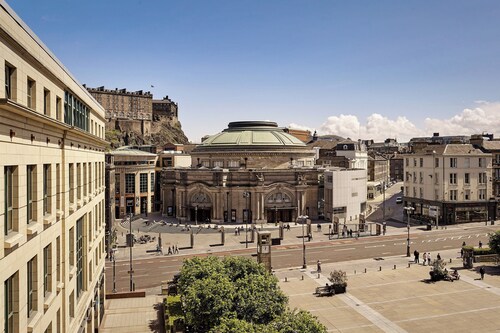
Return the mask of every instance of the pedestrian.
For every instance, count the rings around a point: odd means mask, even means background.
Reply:
[[[431,264],[431,255],[429,252],[427,255],[427,260],[429,267]]]
[[[463,240],[462,247],[466,246],[466,242],[464,241]]]
[[[417,263],[417,250],[414,250],[414,263]]]
[[[419,255],[420,255],[419,251],[415,251],[417,252],[416,255],[416,262],[418,265],[420,261],[419,260]]]
[[[485,279],[484,278],[485,271],[484,266],[481,266],[479,270],[480,276],[481,276],[481,280]]]
[[[427,265],[426,264],[427,257],[427,253],[424,252],[423,257],[423,266]]]
[[[235,228],[234,234],[237,235],[238,235],[238,228]]]
[[[463,258],[464,252],[463,248],[462,247],[460,252],[461,254],[461,258]]]
[[[175,250],[174,251],[177,255],[179,252],[177,245],[175,245]]]
[[[482,243],[483,242],[479,241],[479,248],[482,248]]]
[[[287,226],[287,230],[290,231],[290,225],[288,222]]]
[[[320,273],[321,273],[321,262],[319,259],[317,262],[317,272]]]
[[[349,229],[349,235],[352,239],[353,232],[352,229]]]
[[[437,255],[437,260],[441,260],[441,257],[439,252]]]
[[[170,255],[174,253],[172,253],[172,249],[169,245],[168,252],[167,254]]]

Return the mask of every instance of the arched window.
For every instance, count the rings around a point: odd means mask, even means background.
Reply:
[[[267,198],[267,202],[271,204],[282,203],[290,203],[291,201],[291,200],[290,196],[284,193],[280,192],[277,192],[272,194]]]

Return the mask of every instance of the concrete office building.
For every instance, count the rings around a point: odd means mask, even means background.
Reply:
[[[0,66],[2,70],[0,96],[0,150],[2,157],[0,164],[0,217],[3,226],[0,235],[0,300],[0,318],[4,333],[23,332],[95,332],[104,313],[104,233],[104,110],[78,82],[5,2],[0,0]]]

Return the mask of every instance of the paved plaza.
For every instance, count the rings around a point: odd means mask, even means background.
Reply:
[[[280,287],[289,297],[290,307],[308,310],[327,326],[329,332],[500,332],[500,268],[492,263],[485,263],[486,271],[485,279],[481,281],[475,267],[471,270],[462,269],[461,259],[456,257],[456,250],[449,250],[441,253],[449,269],[458,268],[461,275],[460,280],[453,282],[445,281],[429,282],[429,267],[409,263],[407,257],[398,257],[386,258],[383,263],[372,260],[361,260],[353,262],[323,265],[322,274],[318,275],[314,267],[304,270],[300,269],[282,270],[274,273],[280,280]],[[318,297],[312,294],[316,287],[328,283],[327,276],[334,269],[344,269],[348,274],[348,284],[347,293],[326,297]]]

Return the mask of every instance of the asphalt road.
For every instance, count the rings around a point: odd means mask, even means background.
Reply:
[[[306,261],[308,265],[315,265],[317,260],[327,263],[339,262],[362,259],[381,258],[399,255],[406,256],[407,244],[407,234],[403,235],[391,235],[361,238],[334,239],[329,241],[310,243],[306,242]],[[411,245],[411,254],[416,249],[422,254],[426,252],[431,252],[434,259],[441,250],[459,249],[464,241],[469,245],[477,246],[480,240],[485,245],[488,241],[488,233],[497,229],[493,226],[483,226],[463,229],[435,230],[431,232],[410,235]],[[136,289],[146,289],[159,286],[161,281],[170,279],[174,273],[179,271],[184,259],[195,256],[190,254],[185,256],[164,256],[133,260],[133,279]],[[302,244],[298,238],[298,244],[272,247],[272,266],[276,269],[302,266],[303,256]],[[128,272],[131,264],[127,261],[120,261],[115,263],[116,291],[129,291],[130,277]],[[251,248],[219,252],[212,254],[200,254],[196,256],[205,256],[210,255],[225,256],[230,255],[251,256],[256,253],[253,245]],[[113,266],[112,262],[106,262],[106,282],[108,291],[113,290]]]

